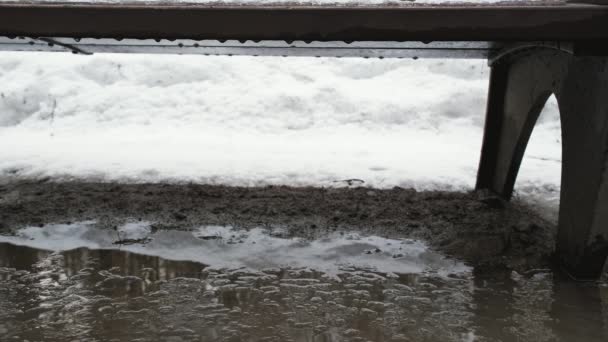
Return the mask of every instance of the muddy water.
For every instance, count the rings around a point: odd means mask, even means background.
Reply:
[[[387,341],[608,341],[608,288],[598,284],[569,282],[552,271],[540,269],[523,274],[507,272],[478,275],[470,268],[456,260],[450,260],[428,249],[422,242],[405,239],[337,233],[310,242],[282,236],[280,232],[263,230],[236,231],[230,228],[208,227],[193,232],[165,234],[149,232],[144,224],[129,225],[114,231],[97,230],[92,224],[79,224],[26,229],[0,244],[0,341],[292,341],[296,342]]]

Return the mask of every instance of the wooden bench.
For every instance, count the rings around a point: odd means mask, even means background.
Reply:
[[[577,278],[595,278],[600,274],[608,255],[608,2],[601,0],[549,0],[530,2],[507,2],[495,4],[407,4],[318,6],[286,4],[257,6],[249,4],[238,5],[169,3],[65,4],[39,2],[23,3],[0,3],[0,50],[68,51],[85,54],[98,52],[338,56],[417,58],[421,57],[488,58],[491,68],[486,124],[477,181],[477,189],[489,189],[506,198],[510,198],[525,149],[538,115],[550,95],[554,93],[558,101],[562,124],[563,147],[561,201],[558,227],[557,254],[565,269]]]

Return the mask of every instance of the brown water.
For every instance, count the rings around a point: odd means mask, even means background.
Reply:
[[[0,341],[292,341],[297,342],[379,341],[608,341],[608,288],[592,283],[574,283],[561,278],[549,270],[537,270],[527,274],[503,273],[481,276],[466,272],[443,275],[433,271],[405,274],[388,273],[353,267],[342,267],[340,272],[330,274],[316,270],[314,264],[307,267],[275,267],[256,271],[249,268],[213,268],[197,262],[167,260],[117,249],[100,250],[81,248],[56,253],[0,242]]]

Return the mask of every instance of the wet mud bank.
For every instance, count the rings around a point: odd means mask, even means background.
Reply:
[[[329,232],[350,229],[391,237],[405,237],[425,240],[433,249],[468,263],[478,275],[514,270],[523,273],[536,269],[550,267],[554,244],[555,226],[519,202],[506,203],[485,193],[423,192],[400,188],[381,190],[366,188],[294,188],[275,186],[259,188],[230,187],[188,184],[122,184],[112,183],[3,180],[0,184],[0,235],[12,235],[21,227],[94,220],[99,229],[112,229],[128,222],[151,221],[153,231],[188,231],[204,225],[223,225],[247,229],[252,227],[281,228],[286,237],[296,236],[312,239],[324,236]]]

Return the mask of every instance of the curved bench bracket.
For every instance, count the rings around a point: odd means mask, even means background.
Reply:
[[[597,278],[601,273],[608,254],[608,56],[575,56],[562,45],[548,46],[530,46],[523,44],[501,52],[492,62],[484,137],[476,189],[488,189],[507,199],[511,197],[519,168],[529,139],[537,119],[547,99],[554,93],[558,101],[562,126],[562,179],[557,244],[557,254],[564,268],[576,278]]]

